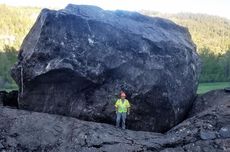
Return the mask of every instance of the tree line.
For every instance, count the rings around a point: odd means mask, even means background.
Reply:
[[[218,53],[220,54],[216,54],[213,52],[208,48],[204,48],[200,50],[200,56],[202,63],[202,69],[199,81],[202,82],[223,82],[230,81],[230,48],[227,50],[226,50],[224,54]]]
[[[11,47],[6,45],[5,47],[4,45],[4,51],[0,52],[0,90],[2,90],[9,89],[9,90],[13,89],[17,89],[17,86],[12,78],[10,74],[11,67],[15,64],[17,60],[17,56],[18,52],[14,47]]]

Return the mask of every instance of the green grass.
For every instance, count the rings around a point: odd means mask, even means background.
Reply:
[[[0,91],[5,91],[9,92],[13,90],[18,90],[18,86],[14,83],[15,84],[8,84],[3,87],[4,88],[0,87]]]
[[[210,83],[200,83],[198,87],[197,93],[200,94],[202,94],[212,90],[221,89],[225,88],[226,87],[230,87],[230,82],[214,82]]]

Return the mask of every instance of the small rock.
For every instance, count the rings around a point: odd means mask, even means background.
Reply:
[[[4,147],[0,142],[0,149],[3,149]]]
[[[201,131],[200,134],[200,138],[204,140],[206,140],[215,139],[216,137],[216,132],[210,131]]]
[[[230,138],[230,126],[225,126],[227,127],[222,127],[219,131],[220,136],[224,138]]]
[[[13,137],[7,137],[7,141],[8,145],[12,147],[16,147],[17,145],[17,140]]]

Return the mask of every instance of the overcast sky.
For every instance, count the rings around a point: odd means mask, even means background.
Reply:
[[[176,13],[183,12],[202,13],[224,17],[230,19],[230,0],[0,0],[0,3],[17,6],[32,6],[43,7],[64,8],[68,3],[79,4],[96,5],[103,8],[104,9],[113,10],[117,9],[128,10],[136,10],[134,11],[143,10],[151,10],[160,12],[165,13]]]

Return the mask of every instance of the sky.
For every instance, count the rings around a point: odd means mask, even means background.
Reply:
[[[57,8],[64,8],[68,3],[77,4],[95,5],[107,10],[116,10],[116,9],[133,11],[144,10],[150,10],[159,12],[164,13],[178,13],[182,12],[201,13],[212,15],[214,15],[224,17],[230,19],[230,0],[0,0],[1,5],[2,4],[6,4],[16,6],[34,6],[38,7]]]

